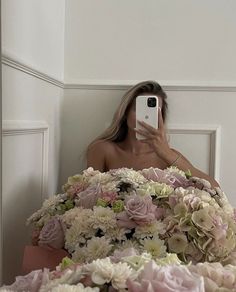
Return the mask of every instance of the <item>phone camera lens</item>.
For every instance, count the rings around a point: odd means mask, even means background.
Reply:
[[[154,97],[150,97],[147,99],[147,103],[148,107],[156,107],[156,98]]]

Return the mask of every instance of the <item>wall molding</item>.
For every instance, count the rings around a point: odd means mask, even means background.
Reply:
[[[7,55],[8,54],[2,54],[2,64],[23,72],[32,76],[59,87],[64,89],[93,90],[127,90],[131,86],[136,84],[141,81],[139,80],[86,80],[84,79],[78,80],[74,83],[68,83],[60,81],[49,75],[45,73],[41,72],[29,65],[24,64],[23,62]],[[199,91],[222,92],[236,92],[236,83],[219,81],[220,82],[188,81],[174,81],[160,80],[158,81],[166,91]]]
[[[19,71],[21,71],[27,74],[37,78],[46,82],[54,85],[61,88],[64,88],[64,83],[56,79],[45,73],[39,71],[31,66],[24,64],[24,63],[13,58],[5,55],[4,53],[2,56],[2,64],[7,65],[5,66],[11,67]]]
[[[220,181],[220,157],[221,127],[220,125],[196,124],[190,124],[186,125],[176,124],[171,124],[167,125],[168,130],[167,131],[168,134],[183,134],[204,135],[209,135],[210,139],[210,163],[209,161],[210,175],[213,177],[218,181]]]
[[[49,145],[49,127],[47,123],[43,121],[27,121],[21,120],[17,121],[13,120],[3,120],[2,125],[2,132],[3,138],[6,137],[11,136],[22,135],[41,134],[42,136],[42,174],[41,193],[41,197],[43,201],[48,195],[48,167]]]

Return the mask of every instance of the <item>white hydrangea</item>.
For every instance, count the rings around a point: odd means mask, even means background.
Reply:
[[[123,182],[128,183],[129,183],[132,185],[139,186],[137,185],[142,184],[148,181],[147,180],[140,172],[139,172],[132,169],[126,168],[119,168],[121,169],[113,170],[113,174]]]
[[[173,193],[174,189],[174,188],[164,183],[152,182],[148,182],[148,183],[141,185],[136,191],[138,195],[142,196],[146,195],[150,195],[160,197],[165,197]]]
[[[89,180],[89,184],[92,185],[107,185],[105,184],[110,183],[115,179],[110,175],[112,174],[106,173],[98,172],[100,173],[98,173],[90,178]]]

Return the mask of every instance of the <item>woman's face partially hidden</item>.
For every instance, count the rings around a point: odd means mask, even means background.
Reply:
[[[127,124],[129,129],[133,130],[136,126],[136,98],[135,98],[132,103],[128,112],[127,117]],[[158,97],[159,107],[162,107],[162,98],[160,97]],[[142,95],[146,95],[148,94],[144,94]],[[158,108],[157,109],[158,111]]]

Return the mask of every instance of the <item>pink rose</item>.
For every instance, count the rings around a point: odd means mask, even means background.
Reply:
[[[96,204],[97,200],[99,197],[101,193],[101,189],[100,185],[89,186],[86,190],[85,190],[81,192],[77,195],[78,199],[75,201],[77,201],[76,205],[88,209],[92,209]]]
[[[137,227],[137,224],[132,220],[131,220],[126,212],[127,211],[123,211],[123,212],[117,214],[116,218],[117,220],[117,225],[121,228],[133,229],[133,228]]]
[[[100,197],[108,203],[112,203],[116,201],[117,197],[117,193],[115,192],[109,191],[107,192],[103,192]]]
[[[73,197],[77,194],[83,191],[84,191],[87,186],[87,184],[83,182],[78,182],[70,186],[68,190],[67,189],[67,194],[72,197]]]
[[[151,261],[145,265],[144,269],[135,281],[128,279],[127,282],[128,290],[132,292],[146,292],[144,291],[153,292],[157,291],[160,292],[185,292],[189,291],[194,292],[205,292],[203,277],[190,272],[186,267],[178,265],[157,266],[157,264],[153,261]]]
[[[161,183],[165,183],[175,188],[182,186],[183,187],[187,187],[192,184],[186,179],[186,178],[175,172],[169,173],[167,171],[156,168],[150,168],[148,169],[143,169],[141,173],[142,173],[143,176],[149,180],[153,180],[153,181]]]
[[[59,249],[64,247],[64,226],[59,217],[53,217],[45,224],[40,233],[39,240],[39,246],[48,246],[54,248]]]
[[[140,197],[140,196],[135,195],[133,196],[127,197],[125,201],[125,211],[117,215],[118,220],[123,221],[128,221],[128,219],[134,222],[135,224],[140,225],[144,225],[150,223],[155,220],[156,220],[156,212],[157,206],[155,206],[152,202],[152,198],[149,196]],[[120,223],[119,221],[118,224]]]

